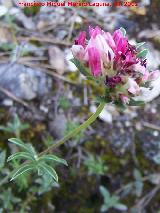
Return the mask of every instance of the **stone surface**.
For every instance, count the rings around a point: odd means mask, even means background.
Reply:
[[[38,96],[42,96],[46,94],[52,86],[52,82],[50,78],[44,73],[37,69],[33,69],[19,64],[12,64],[14,65],[6,64],[1,64],[0,67],[0,86],[6,89],[19,98],[27,100],[31,100]],[[3,98],[2,94],[0,97]]]
[[[66,126],[67,121],[65,115],[62,113],[58,114],[55,118],[53,122],[52,120],[49,124],[49,127],[50,133],[56,137],[58,139],[59,139],[63,137],[65,132]]]

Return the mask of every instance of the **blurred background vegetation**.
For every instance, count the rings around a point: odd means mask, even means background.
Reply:
[[[83,30],[87,30],[89,25],[94,26],[98,25],[106,31],[112,31],[124,26],[131,41],[146,41],[146,47],[151,51],[148,55],[148,64],[151,70],[160,68],[160,0],[138,0],[138,7],[79,7],[75,8],[67,7],[42,7],[20,8],[17,4],[18,0],[0,0],[0,190],[0,212],[17,212],[24,213],[28,212],[45,213],[55,212],[60,213],[95,213],[102,212],[160,213],[160,100],[158,96],[160,92],[160,80],[156,83],[154,92],[146,98],[151,101],[143,107],[131,107],[122,112],[112,105],[106,106],[103,115],[88,129],[78,134],[73,139],[68,141],[65,145],[54,150],[54,154],[68,161],[69,167],[60,166],[56,168],[60,178],[58,183],[47,177],[39,178],[35,175],[22,175],[14,183],[8,180],[7,175],[15,168],[19,166],[19,161],[6,162],[7,157],[20,149],[16,146],[8,142],[8,138],[17,137],[21,138],[24,142],[32,144],[38,152],[42,151],[80,124],[94,111],[96,106],[93,100],[95,94],[101,94],[103,88],[98,88],[90,82],[85,80],[77,71],[74,65],[69,61],[72,57],[70,48],[79,32]],[[114,2],[110,0],[106,2]]]

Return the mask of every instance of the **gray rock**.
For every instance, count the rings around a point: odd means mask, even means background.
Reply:
[[[61,114],[59,114],[55,117],[54,121],[53,121],[49,123],[49,127],[51,134],[55,136],[58,140],[59,139],[63,137],[65,132],[66,126],[67,121],[65,116],[62,112]]]
[[[155,155],[156,156],[160,151],[160,138],[159,134],[157,135],[156,135],[150,130],[144,130],[140,132],[137,135],[138,140],[141,146],[143,151],[146,158],[153,161],[154,163],[153,159]]]
[[[56,69],[57,72],[62,75],[65,71],[65,60],[64,55],[62,50],[56,46],[52,45],[54,46],[50,46],[48,50],[49,56],[49,61],[51,65],[54,68],[52,69]]]
[[[108,131],[109,133],[107,137],[108,138],[113,150],[114,150],[116,154],[125,154],[126,152],[126,151],[130,150],[134,142],[134,132],[132,128],[133,127],[126,127],[125,123],[119,122],[116,121],[113,126],[113,128],[109,131]]]
[[[31,100],[38,96],[41,97],[47,93],[51,87],[52,86],[52,82],[50,78],[44,73],[37,69],[33,69],[25,66],[24,65],[16,64],[11,65],[9,64],[1,64],[0,67],[0,86],[6,89],[16,96],[17,97],[26,100]],[[3,96],[1,93],[0,97],[3,98]]]

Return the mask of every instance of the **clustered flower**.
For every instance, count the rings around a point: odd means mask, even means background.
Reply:
[[[74,58],[78,59],[82,63],[89,69],[92,75],[96,78],[103,77],[103,81],[105,86],[110,89],[110,97],[113,102],[117,100],[124,104],[129,104],[131,99],[135,97],[140,95],[142,89],[149,86],[151,81],[155,80],[160,76],[160,72],[158,70],[154,71],[149,71],[147,68],[147,61],[146,56],[147,50],[139,50],[139,45],[131,45],[125,35],[125,30],[123,29],[116,30],[112,35],[108,32],[103,31],[100,27],[96,26],[95,28],[89,27],[89,40],[86,39],[86,32],[81,32],[79,36],[75,41],[75,43],[72,47],[72,51]]]

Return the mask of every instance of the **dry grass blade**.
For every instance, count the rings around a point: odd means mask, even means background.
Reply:
[[[160,131],[160,127],[154,124],[151,124],[147,122],[144,122],[142,123],[144,127],[147,127],[155,130]]]
[[[20,99],[13,94],[9,91],[0,86],[0,92],[1,92],[13,100],[28,108],[30,109],[29,105],[27,105],[29,104],[24,101]]]
[[[30,37],[18,37],[17,40],[20,41],[28,41],[26,42],[33,41],[45,42],[47,43],[59,45],[66,46],[70,46],[73,44],[67,41],[64,41],[57,39],[53,37],[54,38],[40,37],[32,36]]]

